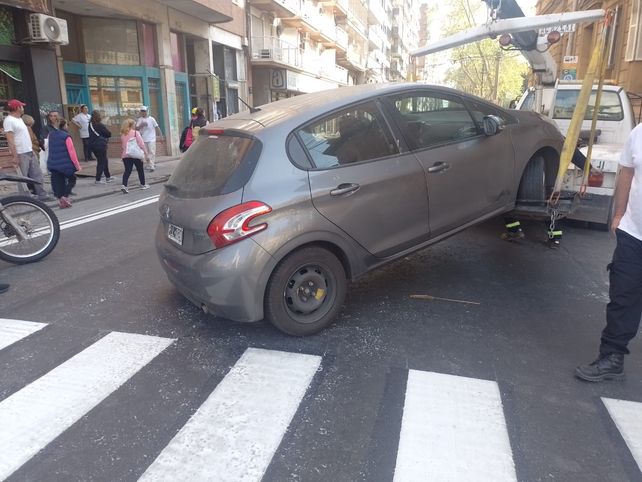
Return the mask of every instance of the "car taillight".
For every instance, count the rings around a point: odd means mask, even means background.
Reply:
[[[209,224],[207,230],[208,235],[216,248],[221,248],[259,232],[267,228],[267,223],[263,223],[252,226],[249,224],[256,218],[272,211],[271,207],[259,201],[250,201],[225,210],[218,214]]]

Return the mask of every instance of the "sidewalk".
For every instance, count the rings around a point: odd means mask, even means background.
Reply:
[[[72,199],[78,201],[101,197],[116,193],[121,195],[122,175],[124,171],[124,166],[121,159],[109,159],[109,168],[115,182],[95,185],[95,179],[96,161],[81,162],[81,170],[77,175],[77,183],[73,190]],[[157,184],[166,182],[181,158],[174,156],[157,157],[155,172],[144,171],[147,185]],[[128,186],[131,191],[139,190],[139,184],[138,175],[135,167],[128,181]],[[4,183],[2,195],[8,195],[17,191],[17,183]],[[50,176],[45,172],[45,189],[52,195]],[[52,207],[58,207],[57,200],[46,203]]]

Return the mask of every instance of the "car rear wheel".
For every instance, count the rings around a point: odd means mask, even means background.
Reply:
[[[546,199],[545,168],[545,160],[543,156],[537,155],[532,158],[527,165],[523,173],[518,192],[517,201],[543,201]]]
[[[278,329],[290,335],[299,336],[311,335],[320,331],[329,325],[341,309],[347,290],[347,281],[345,271],[341,263],[333,253],[320,247],[308,247],[292,253],[282,260],[272,274],[268,283],[265,298],[265,317]]]

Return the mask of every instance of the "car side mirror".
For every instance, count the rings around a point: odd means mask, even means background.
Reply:
[[[487,115],[483,117],[483,131],[486,136],[493,136],[497,134],[503,130],[505,125],[503,121],[500,117],[493,115]]]

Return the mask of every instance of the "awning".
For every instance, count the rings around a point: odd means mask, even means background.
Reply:
[[[50,14],[47,6],[47,0],[0,0],[0,4],[23,9],[39,13]]]
[[[11,78],[19,82],[22,82],[22,74],[20,65],[15,63],[0,62],[0,71],[2,72]]]

